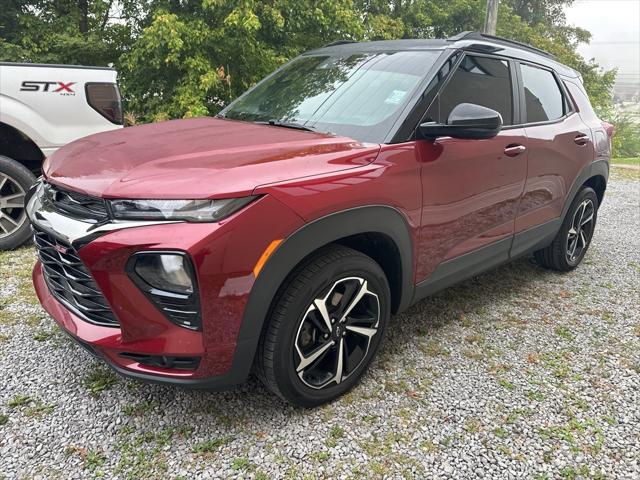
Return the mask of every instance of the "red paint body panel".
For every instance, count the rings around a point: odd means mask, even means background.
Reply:
[[[184,199],[210,198],[248,195],[257,185],[334,172],[364,165],[373,161],[379,146],[362,144],[352,139],[316,133],[214,118],[196,118],[134,127],[88,136],[62,148],[49,158],[44,167],[44,173],[48,180],[63,187],[106,198],[161,198]]]
[[[458,140],[446,138],[431,142],[424,141],[418,142],[418,153],[422,162],[423,205],[417,274],[417,279],[422,280],[428,277],[440,263],[510,236],[514,231],[514,223],[518,204],[526,178],[527,158],[525,154],[510,158],[503,152],[506,147],[513,144],[526,145],[527,141],[523,129],[511,129],[501,132],[497,137],[487,140]]]
[[[307,223],[335,212],[368,205],[387,205],[397,208],[403,215],[409,227],[414,249],[414,259],[417,258],[417,251],[420,221],[422,188],[420,178],[420,163],[417,157],[415,141],[406,144],[386,145],[382,146],[378,157],[373,164],[346,172],[338,172],[327,176],[307,178],[285,183],[261,186],[255,190],[253,194],[267,194],[279,199],[284,203],[291,206]]]
[[[584,123],[579,115],[575,113],[562,121],[556,123],[526,127],[529,148],[527,181],[519,209],[516,225],[516,233],[558,218],[562,211],[568,193],[580,171],[594,160],[594,150],[592,140],[585,145],[577,145],[574,140],[579,135],[592,136],[590,128]]]

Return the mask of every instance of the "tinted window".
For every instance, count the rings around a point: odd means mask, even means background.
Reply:
[[[509,65],[507,61],[484,57],[466,56],[460,64],[447,85],[429,109],[425,121],[434,121],[440,123],[446,123],[450,113],[456,106],[462,103],[471,103],[487,107],[497,111],[502,115],[504,125],[513,125],[513,100]]]
[[[440,55],[441,51],[400,51],[396,52],[368,52],[328,55],[310,55],[302,56],[260,83],[221,112],[228,118],[250,121],[266,121],[273,120],[301,124],[319,131],[327,131],[349,136],[361,141],[382,142],[392,127],[405,106],[412,98],[418,85]]]
[[[521,69],[524,88],[526,109],[526,123],[530,123],[550,121],[558,119],[562,117],[565,111],[565,102],[561,91],[553,75],[550,71],[528,65],[522,64]]]

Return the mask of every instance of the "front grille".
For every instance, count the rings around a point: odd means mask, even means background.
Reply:
[[[95,222],[101,222],[109,219],[109,213],[105,202],[103,199],[68,190],[49,184],[45,184],[45,195],[57,211],[62,214],[82,221]]]
[[[34,240],[42,266],[45,280],[52,294],[62,303],[82,319],[93,324],[112,327],[118,327],[119,323],[113,314],[103,295],[74,248],[61,242],[52,236],[32,225]]]

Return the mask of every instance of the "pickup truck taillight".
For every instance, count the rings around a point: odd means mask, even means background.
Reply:
[[[86,83],[85,88],[86,96],[88,104],[95,110],[111,122],[119,125],[123,125],[123,116],[121,98],[117,85],[113,83]]]

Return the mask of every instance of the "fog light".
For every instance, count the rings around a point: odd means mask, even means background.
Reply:
[[[148,253],[143,255],[138,255],[134,267],[136,273],[151,286],[166,291],[184,294],[190,294],[194,292],[193,284],[190,271],[190,266],[186,264],[184,255],[164,253],[160,254],[154,254]]]
[[[137,253],[131,256],[126,266],[129,276],[140,289],[170,321],[180,326],[194,330],[201,330],[201,319],[198,288],[194,269],[188,254],[180,252],[165,252],[147,251]]]

